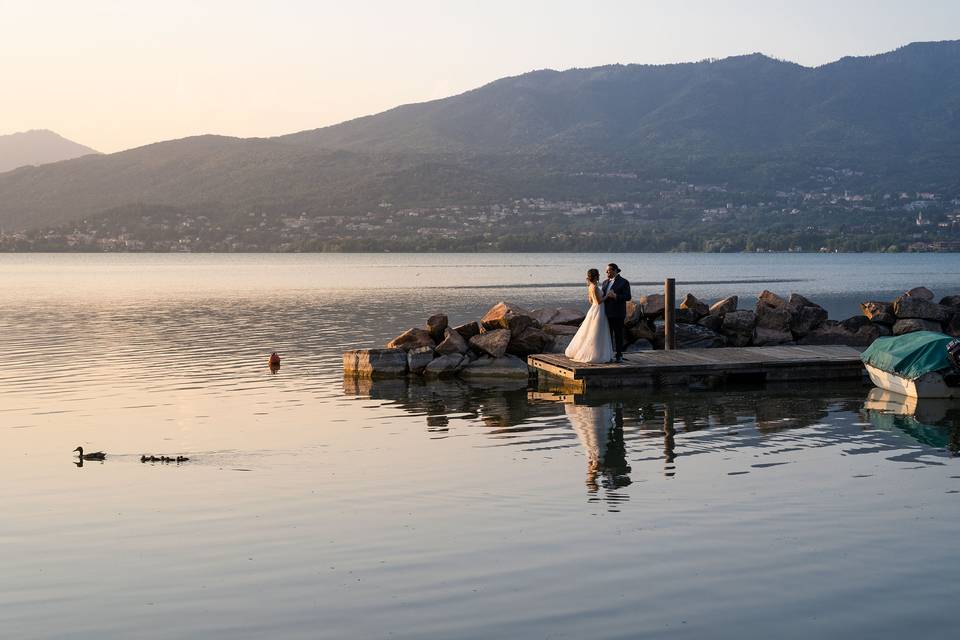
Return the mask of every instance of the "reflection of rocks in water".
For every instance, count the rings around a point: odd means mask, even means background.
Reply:
[[[343,376],[344,394],[349,396],[368,397],[374,399],[390,399],[404,394],[408,383],[403,379],[389,379],[375,380],[370,378]]]
[[[435,432],[445,432],[449,430],[449,418],[445,415],[427,415],[426,422],[428,431]]]
[[[623,430],[623,412],[621,407],[614,408],[610,403],[594,406],[566,403],[563,408],[586,453],[587,459],[587,471],[586,484],[590,493],[597,493],[602,486],[609,493],[632,483],[628,474],[631,470],[626,460],[626,448]],[[625,495],[614,495],[608,494],[609,502],[618,502],[626,499]]]
[[[471,382],[459,379],[445,380],[424,380],[419,378],[374,380],[344,376],[344,394],[349,395],[389,401],[412,414],[421,415],[426,414],[426,425],[431,432],[445,432],[449,430],[452,419],[480,420],[496,434],[541,429],[538,425],[518,426],[528,422],[530,418],[542,415],[556,415],[561,408],[548,403],[532,403],[528,401],[526,381],[486,382]]]
[[[809,398],[797,397],[763,398],[757,402],[755,411],[757,428],[767,433],[806,426],[820,422],[828,415],[828,403],[813,401]]]

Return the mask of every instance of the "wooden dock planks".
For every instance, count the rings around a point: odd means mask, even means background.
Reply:
[[[560,383],[561,387],[582,391],[594,387],[604,388],[637,386],[648,387],[704,383],[713,384],[746,376],[764,380],[818,380],[863,378],[863,367],[858,349],[845,346],[785,346],[648,351],[625,354],[623,363],[590,364],[574,362],[560,354],[539,354],[528,357],[528,363]]]

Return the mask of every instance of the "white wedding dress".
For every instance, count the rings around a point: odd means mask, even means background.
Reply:
[[[599,285],[591,285],[588,289],[588,295],[591,305],[582,324],[565,351],[565,355],[573,361],[588,363],[605,363],[612,360],[614,354],[610,330],[602,301],[602,293]]]

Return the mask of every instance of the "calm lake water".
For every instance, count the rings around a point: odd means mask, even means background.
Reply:
[[[0,345],[9,362],[0,373],[0,441],[3,451],[0,539],[0,638],[536,638],[953,637],[960,586],[960,410],[937,405],[906,418],[868,399],[868,387],[804,386],[707,392],[631,393],[569,397],[510,387],[343,381],[339,355],[347,348],[377,345],[441,309],[456,323],[472,320],[501,298],[531,307],[581,305],[584,269],[617,260],[638,293],[657,291],[664,277],[677,277],[679,291],[707,299],[738,293],[749,307],[759,291],[802,292],[840,318],[854,314],[863,299],[886,299],[921,283],[939,295],[960,294],[960,255],[373,255],[0,255]],[[190,456],[184,465],[141,464],[141,453]],[[108,452],[107,461],[74,465],[75,446]],[[265,364],[273,349],[284,357],[275,376]]]

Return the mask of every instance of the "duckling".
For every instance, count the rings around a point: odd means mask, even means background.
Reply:
[[[175,462],[179,463],[189,461],[189,458],[185,456],[178,455]]]
[[[97,460],[101,461],[105,460],[106,454],[103,452],[93,452],[84,454],[83,447],[79,446],[73,451],[79,453],[79,457],[84,460]]]
[[[146,454],[142,454],[140,458],[141,463],[146,463],[150,459]]]

